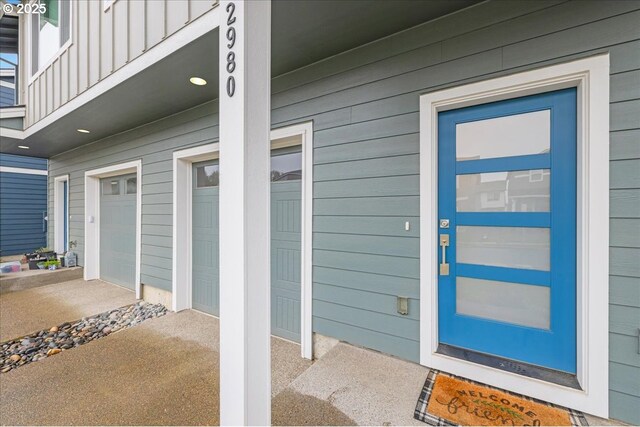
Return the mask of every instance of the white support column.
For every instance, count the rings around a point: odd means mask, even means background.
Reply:
[[[271,421],[270,320],[270,102],[271,2],[267,0],[221,1],[220,44],[220,114],[220,209],[220,407],[221,425],[269,425]]]

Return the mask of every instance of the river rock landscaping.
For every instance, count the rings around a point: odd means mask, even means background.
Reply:
[[[48,357],[130,327],[137,325],[145,320],[162,316],[168,311],[163,305],[140,302],[135,304],[122,307],[72,322],[68,322],[19,338],[0,343],[0,373],[6,373],[16,368]]]

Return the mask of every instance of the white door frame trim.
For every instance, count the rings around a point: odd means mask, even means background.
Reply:
[[[192,234],[191,230],[192,204],[192,163],[215,159],[219,156],[219,143],[214,143],[173,152],[173,199],[172,310],[177,311],[191,308],[192,260],[191,256]],[[311,359],[313,354],[312,341],[312,224],[313,202],[313,126],[312,121],[271,130],[271,141],[297,136],[301,137],[303,163],[302,178],[302,200],[301,213],[302,217],[301,280],[301,353],[303,358]],[[300,144],[286,141],[282,143],[272,143],[272,150]]]
[[[216,159],[219,157],[219,143],[212,143],[174,152],[173,157],[173,207],[172,250],[172,311],[179,311],[192,308],[192,186],[193,182],[192,163]]]
[[[69,174],[54,177],[54,205],[53,209],[54,217],[54,249],[59,255],[65,252],[67,248],[64,247],[65,236],[64,235],[64,216],[65,216],[68,224],[69,218],[69,200],[70,186],[69,182],[70,180]],[[66,196],[67,206],[67,211],[66,215],[64,211],[64,203],[62,203],[61,196],[64,189],[63,183],[67,182],[67,192]],[[67,242],[69,242],[69,228],[67,225]]]
[[[312,359],[313,353],[312,316],[312,232],[313,210],[313,122],[307,122],[271,130],[271,140],[273,141],[294,136],[301,136],[302,154],[302,184],[301,197],[302,201],[301,208],[301,324],[301,354],[303,358]],[[272,143],[272,149],[283,148],[287,145]]]
[[[608,348],[609,194],[609,55],[605,54],[426,94],[420,96],[420,207],[421,219],[420,242],[420,364],[603,417],[608,417],[609,360]],[[437,308],[437,235],[438,141],[437,118],[438,112],[565,88],[576,87],[578,108],[577,152],[577,378],[583,390],[577,390],[435,353],[438,345]]]
[[[141,245],[142,201],[142,159],[129,162],[113,165],[85,172],[85,204],[84,219],[85,223],[84,274],[84,280],[100,279],[100,197],[101,191],[99,179],[126,174],[136,173],[137,182],[136,201],[136,233],[135,290],[136,298],[141,299]]]

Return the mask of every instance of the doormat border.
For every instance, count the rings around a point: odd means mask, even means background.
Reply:
[[[508,391],[497,387],[491,386],[465,378],[442,372],[434,369],[430,369],[419,397],[414,412],[414,419],[425,423],[432,426],[457,426],[459,425],[450,421],[427,412],[428,403],[434,386],[437,375],[440,374],[468,382],[475,385],[492,388],[505,393],[540,404],[549,406],[567,411],[571,422],[573,426],[589,426],[587,419],[582,412],[556,405],[537,399]]]

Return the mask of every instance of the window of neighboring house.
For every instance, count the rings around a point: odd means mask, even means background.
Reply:
[[[43,13],[35,13],[31,15],[31,75],[35,74],[50,62],[59,51],[62,46],[70,39],[71,27],[71,9],[70,0],[39,0],[39,3],[44,6]]]
[[[487,192],[487,201],[500,201],[501,199],[502,193],[497,191]]]

